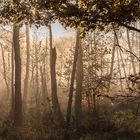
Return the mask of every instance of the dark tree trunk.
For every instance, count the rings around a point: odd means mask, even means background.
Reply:
[[[13,43],[15,58],[15,102],[14,121],[16,127],[21,127],[22,123],[22,104],[21,89],[21,63],[20,52],[19,37],[19,32],[20,28],[19,25],[14,24],[13,29]]]
[[[71,118],[72,104],[73,95],[74,85],[75,76],[76,70],[76,65],[78,57],[78,52],[79,48],[78,41],[76,41],[76,43],[74,57],[72,69],[71,81],[70,84],[69,97],[67,109],[66,120],[66,128],[65,129],[64,140],[68,139],[67,140],[69,139],[69,134],[68,130],[69,132],[69,127]],[[78,38],[79,36],[79,34],[77,33]]]
[[[60,107],[57,95],[57,87],[56,72],[56,48],[53,48],[52,45],[52,33],[51,26],[49,27],[50,41],[50,71],[51,75],[50,73],[51,77],[51,95],[52,99],[53,111],[53,115],[55,120],[58,125],[62,125],[64,124],[64,120]]]
[[[42,85],[41,83],[42,87],[42,97],[45,110],[45,111],[49,111],[46,109],[49,109],[48,106],[49,108],[48,104],[49,106],[48,101],[48,93],[47,84],[45,72],[45,65],[44,63],[43,67],[44,68],[40,67],[41,81]]]
[[[81,120],[82,106],[81,107],[82,99],[82,91],[83,75],[83,68],[82,53],[83,55],[82,48],[80,38],[80,33],[78,29],[77,34],[77,40],[76,38],[77,42],[77,45],[79,45],[79,49],[78,54],[77,64],[76,69],[77,67],[76,74],[76,88],[75,103],[75,111],[76,125],[78,126],[80,124]]]
[[[30,44],[29,29],[29,25],[26,25],[26,72],[24,82],[24,86],[23,99],[25,110],[26,108],[27,103],[26,103],[28,92],[28,86],[29,76],[29,72],[30,58]]]
[[[11,67],[12,65],[11,70],[11,118],[14,119],[14,115],[15,105],[15,98],[14,85],[14,49],[12,44],[12,48],[11,61]]]
[[[37,44],[37,36],[36,34],[35,43],[35,95],[36,105],[37,111],[38,113],[40,109],[39,108],[39,101],[40,103],[39,96],[39,83],[40,85],[39,80],[39,50]]]

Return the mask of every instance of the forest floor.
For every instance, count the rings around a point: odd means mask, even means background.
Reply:
[[[137,118],[129,109],[129,111],[123,112],[118,112],[114,114],[113,115],[108,112],[100,114],[100,116],[96,117],[95,118],[95,114],[85,114],[84,112],[84,115],[80,124],[77,128],[75,125],[75,121],[73,119],[69,128],[69,136],[70,136],[69,140],[136,140],[140,140],[140,119],[139,115]],[[28,115],[25,117],[26,121],[21,130],[22,140],[67,140],[69,139],[63,139],[65,130],[65,128],[60,126],[57,126],[51,117],[43,116],[42,117],[38,115],[38,116],[33,113],[28,116]],[[1,138],[0,140],[17,140],[17,135],[12,126],[12,124],[10,120],[5,120],[2,122],[1,120],[0,134]],[[7,139],[2,139],[2,138],[6,138]]]

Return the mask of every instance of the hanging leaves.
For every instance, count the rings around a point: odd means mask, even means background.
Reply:
[[[97,28],[98,28],[102,31],[103,30],[110,25],[114,24],[114,26],[124,26],[132,30],[140,31],[139,29],[136,29],[130,26],[131,23],[135,22],[140,19],[140,1],[138,0],[121,0],[123,1],[117,0],[77,0],[77,2],[72,0],[24,0],[26,1],[21,1],[20,3],[13,5],[10,1],[0,2],[1,6],[0,7],[0,12],[1,22],[5,23],[16,22],[24,22],[28,21],[32,24],[44,25],[48,25],[51,22],[58,20],[66,27],[68,26],[78,28],[76,27],[81,27],[85,29],[86,30],[93,30]]]

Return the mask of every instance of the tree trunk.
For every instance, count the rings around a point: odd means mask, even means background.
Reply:
[[[57,95],[57,87],[56,72],[56,66],[55,68],[56,64],[56,48],[53,48],[52,45],[52,33],[51,26],[49,26],[50,43],[50,67],[51,83],[51,95],[53,108],[53,112],[54,118],[57,124],[59,125],[63,125],[64,123],[63,115],[62,114],[59,103]]]
[[[26,108],[27,103],[26,103],[28,92],[28,86],[29,76],[29,72],[30,58],[30,44],[29,29],[29,25],[26,25],[26,72],[24,82],[24,88],[23,97],[24,107]]]
[[[35,75],[35,87],[36,85],[35,90],[35,95],[36,105],[37,111],[39,114],[39,54],[38,56],[39,52],[37,39],[37,35],[36,33],[35,42],[35,72],[36,70]]]
[[[127,37],[129,50],[132,54],[133,52],[132,47],[130,42],[129,31],[127,28]],[[136,70],[134,62],[134,56],[131,54],[130,54],[132,66],[133,70],[133,74],[136,74]]]
[[[19,25],[15,24],[13,26],[13,43],[15,58],[15,102],[14,121],[16,128],[21,127],[22,123],[22,104],[21,89],[21,63],[20,52],[19,37],[19,32],[20,28]]]
[[[114,35],[114,44],[112,52],[111,64],[110,71],[110,80],[111,80],[113,73],[114,64],[115,54],[116,43],[115,34]]]
[[[119,46],[119,41],[116,31],[114,29],[115,39],[115,40],[119,50],[121,62],[122,62],[122,66],[124,73],[125,78],[127,86],[128,89],[129,87],[129,83],[127,79],[127,74],[124,61],[123,58],[121,50]]]
[[[45,64],[44,62],[43,67],[40,67],[41,81],[42,85],[41,83],[42,87],[42,97],[45,111],[49,111],[50,107],[48,101],[48,93],[47,84],[45,70]]]
[[[111,63],[110,72],[109,77],[108,90],[107,89],[108,93],[110,89],[110,83],[112,78],[114,66],[115,55],[116,45],[115,32],[114,34],[114,44],[112,52]]]
[[[67,140],[69,139],[69,134],[68,134],[70,122],[71,117],[72,103],[73,96],[74,84],[76,69],[76,65],[78,57],[78,53],[79,47],[78,42],[80,41],[76,41],[75,51],[74,56],[74,61],[73,59],[74,63],[73,61],[72,72],[71,79],[69,93],[69,97],[67,109],[66,120],[66,127],[65,129],[64,140],[68,139]],[[79,33],[77,33],[77,39],[79,37]]]
[[[77,39],[77,45],[79,45],[79,49],[78,54],[77,64],[76,69],[77,67],[76,72],[76,88],[75,103],[75,115],[77,127],[79,125],[81,121],[80,118],[81,120],[82,106],[81,107],[82,99],[82,91],[83,75],[83,65],[82,54],[83,54],[80,38],[80,32],[81,31],[77,30],[77,36],[76,41]]]
[[[6,68],[5,59],[3,47],[1,46],[2,51],[2,55],[3,65],[3,75],[6,86],[7,90],[7,99],[9,99],[10,89],[9,90],[9,85],[7,79]]]
[[[11,70],[11,115],[12,119],[14,119],[14,115],[15,105],[15,98],[14,85],[14,69],[15,71],[14,66],[14,49],[12,44],[12,48],[11,61],[11,67],[12,65]]]

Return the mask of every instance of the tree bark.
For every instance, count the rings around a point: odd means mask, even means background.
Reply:
[[[39,54],[38,56],[39,52],[37,38],[38,38],[36,33],[35,42],[35,87],[36,85],[35,90],[35,95],[36,105],[37,111],[39,114]]]
[[[29,29],[29,25],[26,25],[26,72],[24,82],[24,88],[23,99],[25,109],[27,104],[26,102],[27,100],[28,90],[28,86],[29,76],[29,72],[30,58],[30,44]]]
[[[45,57],[43,61],[43,66],[40,67],[41,81],[42,85],[41,83],[42,89],[42,98],[44,106],[45,113],[46,111],[49,112],[50,112],[50,104],[48,100],[48,92],[47,83],[46,74],[46,70],[45,65],[46,67],[45,61]]]
[[[56,48],[53,48],[52,43],[52,30],[50,25],[49,27],[50,43],[50,67],[51,83],[51,95],[53,108],[53,112],[54,118],[57,124],[59,125],[63,125],[64,123],[63,115],[62,114],[59,103],[57,95],[57,87],[56,72]]]
[[[129,30],[127,29],[126,33],[127,31],[127,37],[128,43],[129,51],[133,53],[131,43],[130,43]],[[134,62],[134,56],[131,54],[130,54],[132,66],[133,70],[133,74],[136,74],[136,70]]]
[[[66,128],[65,129],[64,140],[68,139],[67,140],[69,139],[69,132],[68,134],[69,128],[71,117],[72,103],[73,96],[74,84],[76,69],[76,65],[78,57],[78,52],[79,48],[78,41],[76,41],[76,43],[74,57],[72,69],[72,72],[70,85],[69,94],[69,98],[67,107],[66,122]],[[78,33],[77,33],[78,38],[77,36],[78,39],[79,35]]]
[[[11,70],[11,115],[12,119],[14,119],[14,115],[15,105],[15,98],[14,85],[14,75],[15,77],[14,73],[14,69],[15,71],[14,66],[14,49],[12,44],[12,48],[11,61],[11,67],[12,65]]]
[[[113,73],[114,64],[115,54],[116,43],[115,34],[114,35],[114,44],[112,52],[111,64],[110,71],[110,80],[111,80]],[[109,82],[109,84],[110,84],[110,83]]]
[[[77,67],[76,72],[76,88],[75,103],[75,112],[76,124],[78,127],[81,121],[82,105],[81,107],[82,101],[82,91],[83,75],[83,62],[82,57],[83,53],[81,43],[80,36],[80,32],[81,31],[77,30],[77,36],[76,41],[77,39],[77,45],[79,45],[79,49],[78,54],[77,64],[76,69]]]
[[[13,27],[13,43],[15,58],[15,102],[14,121],[16,127],[18,127],[16,128],[21,127],[22,123],[22,103],[21,88],[21,64],[20,49],[19,38],[19,34],[20,28],[18,24],[14,24]]]
[[[10,92],[9,85],[7,79],[6,68],[5,59],[3,47],[1,46],[2,51],[2,55],[3,65],[3,75],[6,86],[7,90],[7,99],[9,99]]]

